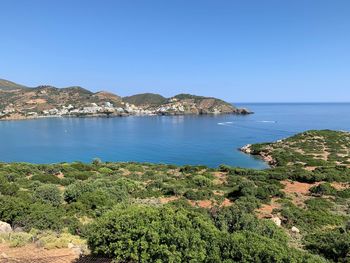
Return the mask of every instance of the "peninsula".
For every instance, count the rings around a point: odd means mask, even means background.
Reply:
[[[52,86],[46,85],[31,88],[6,80],[0,79],[0,120],[27,119],[46,117],[73,117],[106,116],[152,115],[185,115],[192,114],[196,115],[205,114],[248,114],[253,113],[246,109],[240,109],[227,102],[216,98],[210,97],[197,96],[188,94],[180,94],[170,98],[166,98],[158,94],[146,93],[125,97],[121,97],[107,91],[93,92],[78,86],[63,88],[57,88]]]

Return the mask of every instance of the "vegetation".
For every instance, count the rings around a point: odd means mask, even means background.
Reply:
[[[83,244],[87,243],[92,253],[114,258],[118,262],[345,262],[349,262],[350,201],[349,166],[332,159],[312,169],[298,163],[280,163],[271,169],[259,170],[236,168],[223,165],[216,169],[199,166],[182,166],[142,163],[105,163],[96,158],[91,164],[77,162],[46,165],[39,165],[23,163],[0,163],[0,220],[9,223],[17,231],[10,234],[0,235],[0,239],[12,246],[22,246],[29,242],[40,242],[45,248],[66,247],[68,243]],[[346,133],[343,139],[337,132],[311,131],[312,135],[327,142],[328,152],[334,152],[336,147],[348,150]],[[281,149],[290,147],[290,142],[301,147],[298,138],[305,142],[304,136],[285,139],[287,146],[280,144]],[[264,149],[267,144],[251,146],[256,151]],[[275,218],[280,218],[280,223],[276,224]],[[273,151],[278,151],[273,144]]]
[[[151,105],[155,106],[156,105],[160,105],[164,103],[166,103],[167,99],[164,97],[158,94],[149,93],[146,93],[142,94],[138,94],[126,97],[123,97],[123,101],[129,103],[139,106],[142,105]]]

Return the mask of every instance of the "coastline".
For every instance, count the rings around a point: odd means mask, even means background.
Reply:
[[[258,152],[260,153],[254,153],[251,148],[252,146],[252,144],[248,144],[243,146],[238,150],[244,153],[252,156],[257,157],[261,159],[266,163],[268,164],[270,168],[276,167],[276,160],[270,155],[266,153]]]
[[[33,115],[27,116],[19,115],[0,117],[0,121],[9,121],[32,120],[40,119],[57,118],[116,118],[121,117],[138,116],[142,117],[151,116],[202,116],[207,115],[207,116],[230,115],[246,115],[253,114],[255,112],[247,111],[245,112],[225,112],[219,113],[215,112],[199,113],[183,113],[179,112],[173,113],[129,113],[108,114],[104,113],[88,114],[76,114],[54,115]]]

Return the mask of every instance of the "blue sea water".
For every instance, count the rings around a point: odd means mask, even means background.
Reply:
[[[96,156],[104,161],[132,161],[177,164],[201,164],[213,167],[224,164],[242,167],[257,168],[264,168],[268,166],[262,161],[242,153],[236,149],[246,144],[251,143],[275,141],[309,129],[333,129],[350,131],[350,103],[330,104],[321,103],[283,104],[254,104],[244,103],[237,106],[248,107],[256,114],[243,116],[231,115],[209,116],[159,116],[103,118],[59,118],[17,121],[0,121],[0,162],[20,162],[49,163],[69,161],[76,161],[91,162]]]

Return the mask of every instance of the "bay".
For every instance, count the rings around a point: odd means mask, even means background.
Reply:
[[[237,150],[241,146],[251,143],[275,141],[309,129],[330,129],[350,131],[350,103],[243,103],[236,106],[250,108],[256,114],[248,115],[184,116],[137,116],[110,118],[58,118],[16,121],[0,121],[0,162],[18,162],[49,163],[79,161],[91,162],[93,158],[99,158],[105,161],[129,161],[176,164],[180,165],[189,164],[196,165],[201,164],[213,167],[223,164],[242,167],[263,169],[268,166],[259,159],[244,154]]]

